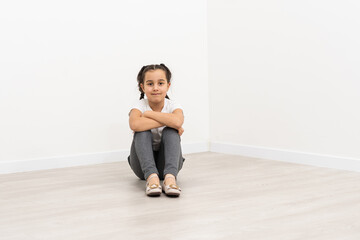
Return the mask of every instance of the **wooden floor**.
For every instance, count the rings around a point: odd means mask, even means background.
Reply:
[[[103,240],[134,239],[182,239],[227,239],[259,239],[289,240],[293,239],[356,240],[360,239],[360,173],[322,168],[288,163],[208,152],[186,155],[183,169],[179,172],[178,183],[183,190],[180,198],[169,198],[163,194],[159,197],[146,197],[145,192],[145,182],[138,179],[129,168],[127,161],[88,166],[22,173],[0,175],[0,240],[18,239],[25,240],[39,239],[48,240],[99,239]]]

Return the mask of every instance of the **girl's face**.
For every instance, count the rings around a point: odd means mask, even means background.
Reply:
[[[166,75],[164,71],[160,69],[146,71],[143,84],[141,84],[141,87],[150,102],[157,103],[161,103],[165,98],[168,90],[171,84],[167,82]]]

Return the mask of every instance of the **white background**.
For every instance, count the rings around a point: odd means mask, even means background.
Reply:
[[[128,124],[128,113],[133,102],[139,99],[136,76],[143,65],[165,63],[173,73],[173,84],[168,94],[170,98],[177,100],[183,107],[185,115],[184,133],[181,143],[209,142],[209,117],[207,63],[206,1],[183,1],[179,2],[162,0],[150,1],[87,1],[83,0],[47,1],[21,1],[2,1],[0,5],[0,64],[1,68],[0,75],[1,82],[0,89],[0,131],[1,161],[22,160],[113,151],[129,149],[132,139],[132,133]]]
[[[295,151],[360,159],[360,2],[347,0],[343,1],[281,1],[277,0],[269,1],[262,0],[248,1],[210,1],[208,7],[209,78],[210,85],[211,141]]]
[[[231,0],[219,1],[144,1],[29,1],[20,0],[0,3],[0,133],[0,161],[11,161],[54,157],[128,150],[132,139],[132,134],[128,125],[128,110],[139,95],[135,76],[143,65],[155,63],[166,63],[173,72],[173,84],[168,95],[183,105],[185,114],[185,132],[182,138],[182,145],[215,142],[263,148],[270,148],[360,160],[360,75],[359,71],[360,61],[360,2],[347,0],[341,1],[285,1],[275,0],[235,1]]]

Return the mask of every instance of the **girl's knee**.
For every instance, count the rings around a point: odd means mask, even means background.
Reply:
[[[176,129],[169,127],[165,127],[162,132],[162,135],[169,135],[173,134],[171,135],[177,134],[178,136],[178,131]]]
[[[167,139],[171,141],[180,141],[180,136],[178,131],[174,128],[169,127],[165,127],[162,132],[161,139],[162,140]]]
[[[134,138],[137,137],[137,138],[140,137],[150,137],[148,136],[152,137],[152,133],[151,130],[146,130],[148,131],[135,132],[134,134]]]

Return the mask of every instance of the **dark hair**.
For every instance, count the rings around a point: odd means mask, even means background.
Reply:
[[[167,82],[170,83],[171,79],[171,73],[169,69],[162,63],[160,64],[154,64],[143,66],[139,72],[137,77],[138,87],[140,92],[141,92],[140,96],[140,100],[143,99],[145,94],[144,93],[140,85],[144,83],[145,73],[150,70],[153,70],[160,69],[164,71],[166,75]],[[165,98],[170,99],[167,94]]]

